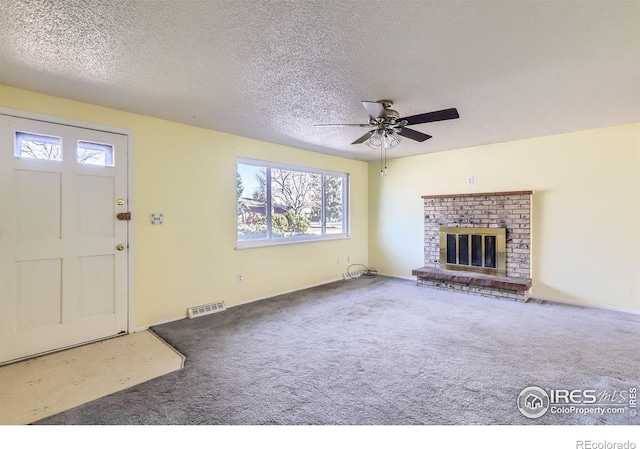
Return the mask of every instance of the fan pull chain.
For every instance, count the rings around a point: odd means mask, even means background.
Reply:
[[[384,144],[384,176],[388,175],[387,174],[387,144],[385,139]]]

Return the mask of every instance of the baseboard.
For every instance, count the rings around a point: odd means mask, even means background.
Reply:
[[[635,315],[640,315],[640,310],[636,309],[630,309],[617,307],[606,305],[589,303],[577,300],[554,298],[539,296],[532,295],[527,302],[534,303],[537,301],[544,301],[554,303],[574,306],[591,308],[614,311],[617,312],[627,313]]]
[[[338,281],[344,280],[340,277],[335,279],[307,286],[285,291],[252,299],[238,303],[228,307],[231,308],[243,305],[252,303],[258,301],[271,298],[282,295],[292,293],[299,291],[324,285]]]
[[[538,296],[530,296],[527,302],[531,303],[537,301],[544,301],[568,305],[583,307],[587,307],[631,314],[636,315],[640,315],[640,310],[621,308],[612,306],[595,304],[574,300],[563,299]],[[256,298],[250,299],[228,307],[231,308],[282,295],[312,288],[343,280],[341,277],[331,280],[281,292]],[[187,315],[182,316],[147,325],[134,328],[133,333],[147,330],[151,327],[165,324],[187,318]],[[392,275],[393,274],[378,273],[379,276],[399,279],[403,280],[416,281],[415,277]]]
[[[582,307],[587,307],[631,314],[636,315],[640,315],[640,309],[630,309],[617,307],[613,306],[589,303],[577,300],[562,299],[539,296],[531,296],[524,302],[535,302],[536,300]],[[415,277],[400,276],[382,273],[377,273],[381,276],[416,281]]]
[[[378,273],[379,276],[387,277],[405,280],[416,281],[417,283],[417,280],[415,276],[401,276],[383,273]]]
[[[227,307],[227,309],[246,304],[274,297],[307,289],[343,280],[342,278],[337,278],[332,280],[294,289],[268,295],[252,299],[235,304]],[[133,332],[139,332],[147,330],[151,327],[169,323],[187,318],[186,312],[185,315],[178,317],[147,325],[134,328]]]

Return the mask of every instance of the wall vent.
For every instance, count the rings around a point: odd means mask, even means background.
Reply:
[[[226,310],[226,307],[224,301],[219,302],[211,303],[193,307],[188,308],[189,319],[193,318],[214,313],[221,311]]]

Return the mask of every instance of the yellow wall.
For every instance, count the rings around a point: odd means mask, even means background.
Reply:
[[[476,147],[391,160],[387,177],[380,180],[378,162],[369,163],[369,261],[379,272],[397,276],[411,276],[411,270],[424,264],[423,237],[423,195],[477,192],[533,190],[532,257],[533,296],[598,306],[640,311],[640,123]],[[467,185],[466,178],[475,177],[475,185]]]
[[[219,300],[232,305],[339,278],[346,269],[346,256],[353,262],[367,264],[385,274],[410,277],[412,269],[423,265],[423,224],[421,195],[533,189],[533,296],[639,311],[640,303],[640,124],[635,124],[388,160],[389,176],[380,180],[377,162],[365,163],[291,148],[8,87],[0,86],[0,106],[133,130],[134,134],[135,256],[135,326],[144,326],[184,316],[186,307]],[[351,173],[351,239],[239,250],[235,251],[235,157],[247,157]],[[147,223],[150,212],[164,212],[165,225],[153,227]],[[616,225],[621,230],[616,240],[606,240],[606,233]],[[466,185],[467,176],[475,176],[475,185]],[[237,284],[236,275],[243,274],[243,284]]]
[[[347,270],[346,258],[350,256],[351,261],[366,264],[368,259],[367,206],[368,173],[366,163],[268,143],[17,89],[0,85],[0,107],[4,107],[127,129],[134,131],[134,191],[135,205],[133,225],[135,230],[135,324],[140,327],[184,316],[187,307],[222,300],[229,306],[256,299],[337,279]],[[351,239],[236,250],[236,182],[235,169],[236,157],[245,157],[351,173]],[[163,226],[150,226],[148,219],[150,212],[162,212],[165,218]],[[243,284],[237,284],[237,274],[243,274]]]

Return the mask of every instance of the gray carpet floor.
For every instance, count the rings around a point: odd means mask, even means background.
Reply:
[[[535,420],[523,417],[516,407],[517,395],[527,386],[557,389],[590,389],[618,391],[640,386],[639,317],[631,314],[545,303],[519,303],[417,287],[414,282],[380,277],[342,281],[228,309],[220,313],[156,326],[151,329],[186,356],[186,368],[39,421],[38,424],[216,424],[231,425],[290,424],[329,425],[566,424],[640,424],[640,418],[623,415],[548,414]]]

